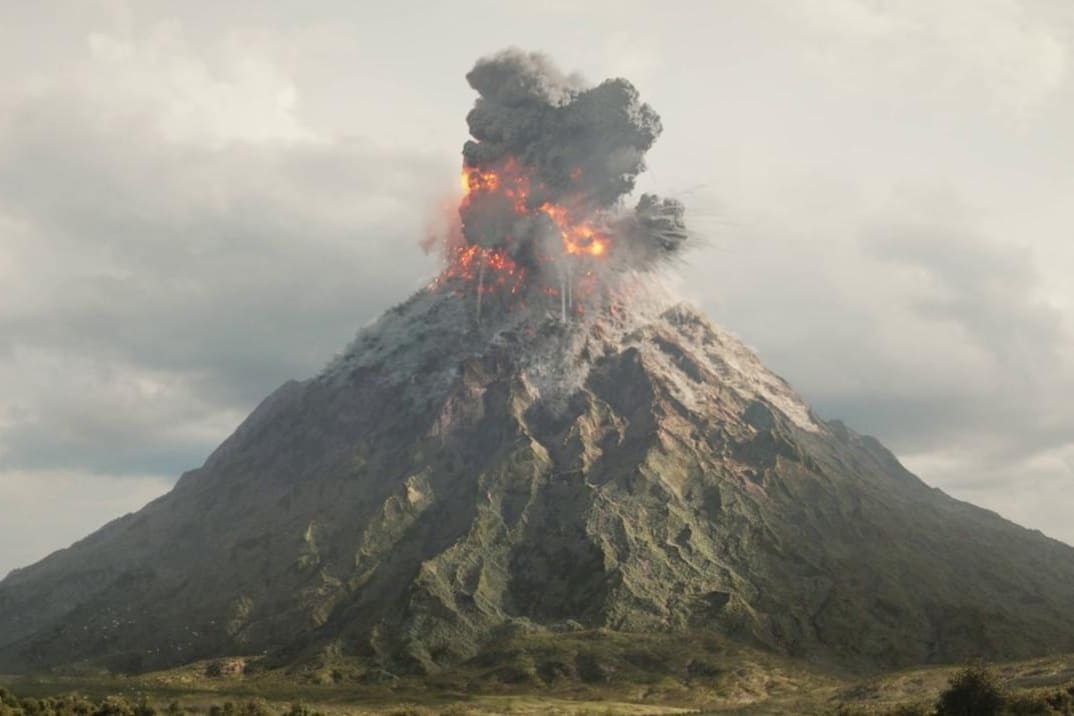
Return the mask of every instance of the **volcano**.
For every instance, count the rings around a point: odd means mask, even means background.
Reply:
[[[541,59],[514,53],[477,65],[470,82],[483,95],[472,113],[459,226],[444,242],[445,270],[437,280],[363,330],[317,377],[280,386],[200,467],[183,475],[170,493],[0,582],[0,674],[91,667],[140,672],[230,655],[266,655],[268,663],[284,665],[332,652],[369,670],[428,674],[477,659],[507,634],[626,633],[668,638],[708,633],[787,655],[863,669],[1074,651],[1074,549],[932,489],[908,471],[878,441],[821,418],[737,339],[659,289],[651,270],[690,242],[679,203],[646,195],[632,211],[621,206],[660,123],[621,79],[588,90],[550,72]],[[504,116],[524,129],[504,132]]]
[[[430,672],[473,657],[503,629],[560,631],[598,628],[665,634],[715,632],[792,654],[880,668],[980,656],[1012,658],[1074,648],[1074,549],[932,489],[904,469],[877,441],[820,419],[740,342],[683,305],[565,325],[553,314],[480,331],[468,306],[448,291],[423,292],[384,315],[320,376],[278,388],[199,469],[184,474],[172,492],[0,583],[0,671],[35,671],[86,662],[123,670],[146,670],[227,654],[279,654],[283,659],[331,647],[383,669]]]

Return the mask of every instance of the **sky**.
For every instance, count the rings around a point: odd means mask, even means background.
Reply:
[[[279,383],[316,374],[366,323],[426,284],[438,265],[419,245],[457,188],[466,114],[475,97],[463,78],[478,57],[511,46],[548,53],[561,67],[591,80],[627,76],[665,124],[638,189],[681,198],[700,242],[673,278],[681,294],[746,341],[822,415],[877,437],[929,484],[1074,545],[1074,475],[1074,174],[1074,6],[1066,0],[867,0],[412,2],[240,0],[224,3],[99,0],[0,1],[0,398],[0,574],[35,561],[168,490],[182,471],[194,468]]]

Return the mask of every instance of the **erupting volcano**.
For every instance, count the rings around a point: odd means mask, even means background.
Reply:
[[[644,194],[631,208],[625,201],[661,128],[657,115],[624,79],[589,87],[558,72],[543,57],[511,51],[479,62],[467,78],[480,97],[470,114],[457,225],[443,243],[445,267],[433,284],[381,316],[317,376],[281,386],[197,469],[185,473],[168,495],[0,582],[0,674],[86,666],[136,672],[229,655],[259,655],[258,668],[303,663],[340,679],[375,680],[402,673],[426,674],[463,665],[483,678],[541,685],[561,680],[603,681],[643,670],[647,685],[670,678],[734,680],[739,664],[718,663],[731,640],[822,663],[869,669],[979,657],[1012,659],[1074,648],[1074,550],[930,488],[909,472],[877,441],[820,418],[740,341],[655,289],[649,275],[689,244],[680,203]],[[678,647],[687,636],[706,645],[700,662],[680,657]],[[664,655],[642,652],[631,639],[639,634]]]
[[[566,77],[540,55],[509,51],[479,62],[466,78],[480,96],[467,118],[472,138],[463,148],[462,197],[457,223],[443,242],[447,266],[434,285],[447,287],[472,301],[478,319],[488,298],[495,298],[495,310],[532,309],[557,302],[561,320],[608,305],[623,273],[649,271],[679,252],[688,241],[681,203],[644,194],[632,210],[624,209],[624,197],[633,190],[637,175],[644,170],[644,155],[661,132],[660,119],[627,80],[615,79],[587,89],[578,78]]]

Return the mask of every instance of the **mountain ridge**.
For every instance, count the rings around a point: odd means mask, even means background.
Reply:
[[[137,672],[228,654],[268,653],[279,665],[333,650],[376,668],[427,673],[473,658],[503,631],[594,629],[667,634],[711,631],[794,656],[878,669],[979,656],[1013,658],[1074,649],[1074,550],[930,488],[904,468],[885,447],[835,421],[823,422],[743,344],[689,307],[634,297],[634,303],[565,324],[555,316],[513,311],[482,322],[445,286],[418,293],[361,332],[349,349],[312,380],[285,382],[198,468],[184,474],[171,492],[65,549],[0,580],[0,669],[16,672],[94,666]]]

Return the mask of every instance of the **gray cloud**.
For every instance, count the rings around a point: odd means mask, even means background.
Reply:
[[[914,307],[925,319],[947,322],[988,354],[998,369],[1005,371],[1011,379],[1027,378],[1061,369],[1061,353],[1066,343],[1059,311],[1035,299],[1033,293],[1040,280],[1027,250],[1009,246],[993,246],[981,237],[945,227],[899,225],[883,227],[865,241],[866,250],[880,259],[922,270],[938,290],[938,295],[914,301]]]
[[[329,359],[358,326],[419,286],[434,270],[434,263],[415,249],[424,218],[413,207],[432,205],[440,179],[455,171],[446,163],[417,154],[379,150],[359,142],[232,143],[219,147],[171,141],[139,117],[102,120],[99,106],[76,95],[33,98],[15,109],[0,136],[0,215],[21,228],[12,243],[21,275],[9,289],[24,296],[0,307],[0,359],[29,372],[21,357],[33,355],[41,380],[8,393],[8,423],[0,433],[0,466],[11,469],[76,468],[110,474],[174,474],[199,463],[230,422],[285,379],[305,376]],[[153,385],[124,405],[122,395],[137,380]],[[196,423],[216,421],[213,429],[198,430]]]
[[[981,451],[998,459],[1023,457],[1036,451],[1074,442],[1074,416],[1064,397],[1074,393],[1074,369],[1064,358],[1072,337],[1065,332],[1060,311],[1034,295],[1041,280],[1026,250],[992,244],[980,236],[932,227],[889,227],[866,242],[866,250],[885,261],[921,271],[933,288],[932,295],[914,299],[910,304],[923,320],[944,325],[958,338],[979,351],[986,379],[965,381],[956,420],[945,411],[921,412],[924,424],[950,442],[952,429],[937,430],[943,423],[967,434],[967,440],[974,440]],[[903,386],[904,391],[912,395],[912,386]]]
[[[702,301],[719,301],[713,311],[745,335],[769,363],[791,378],[823,416],[842,418],[860,430],[878,435],[926,479],[1024,522],[1046,519],[1049,533],[1071,541],[1059,507],[1074,478],[1074,413],[1067,398],[1074,393],[1074,366],[1069,359],[1074,340],[1062,310],[1048,297],[1034,251],[975,226],[946,191],[919,192],[910,200],[903,197],[839,230],[843,238],[827,251],[757,220],[748,239],[766,244],[764,251],[731,256],[707,256],[704,263],[720,297],[701,289]]]

